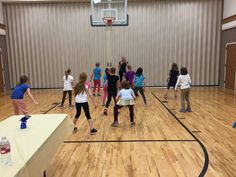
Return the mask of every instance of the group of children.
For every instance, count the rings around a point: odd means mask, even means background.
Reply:
[[[103,78],[103,90],[102,105],[105,107],[103,114],[107,116],[108,108],[113,97],[115,105],[113,109],[114,120],[111,126],[116,127],[118,126],[118,110],[125,106],[129,108],[130,123],[132,127],[135,125],[134,116],[134,100],[137,95],[138,97],[138,92],[140,93],[143,99],[145,105],[147,105],[146,97],[144,93],[145,85],[145,78],[143,74],[143,70],[140,66],[135,73],[124,57],[119,64],[120,64],[119,77],[116,74],[116,67],[106,68]],[[63,78],[64,83],[62,100],[59,106],[63,108],[67,92],[69,96],[69,107],[73,107],[72,102],[72,91],[74,86],[75,105],[76,109],[76,114],[73,120],[75,126],[73,131],[77,131],[76,123],[81,114],[81,108],[83,108],[86,117],[90,128],[90,135],[95,134],[97,131],[93,126],[89,109],[88,96],[90,97],[96,109],[97,106],[94,100],[94,96],[96,96],[96,88],[97,90],[97,96],[101,96],[100,92],[101,82],[101,71],[100,64],[96,63],[95,67],[91,76],[90,83],[93,79],[94,85],[93,94],[91,91],[91,86],[89,82],[87,82],[87,74],[83,72],[79,75],[79,82],[76,84],[74,84],[74,79],[71,75],[71,70],[67,69]],[[170,87],[174,87],[175,98],[177,98],[176,90],[179,84],[181,87],[181,107],[180,112],[191,112],[190,102],[189,98],[190,92],[190,88],[191,80],[185,67],[181,68],[179,76],[179,73],[177,64],[173,63],[169,74],[168,83],[167,89],[164,95],[165,100],[167,97],[168,91]],[[12,93],[11,97],[15,115],[16,114],[19,114],[20,109],[26,116],[29,116],[28,111],[23,100],[24,93],[27,91],[30,97],[35,104],[39,104],[35,100],[30,91],[29,83],[29,78],[26,76],[21,76],[19,84],[15,88]],[[187,102],[187,109],[185,109],[185,99]],[[123,69],[124,65],[127,69],[127,71]]]

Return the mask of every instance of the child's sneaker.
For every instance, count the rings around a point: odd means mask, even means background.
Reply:
[[[110,125],[113,127],[118,127],[118,123],[119,122],[115,121]]]
[[[182,108],[178,111],[184,113],[186,112],[184,108]]]
[[[104,115],[107,115],[107,109],[104,109],[104,113],[103,111]]]
[[[78,128],[76,127],[74,127],[73,131],[74,133],[78,131]]]
[[[93,135],[98,131],[94,128],[90,130],[90,134]]]
[[[93,96],[96,96],[95,92],[94,94],[93,92]]]
[[[188,108],[184,111],[188,112],[192,112],[191,108]]]
[[[131,128],[133,125],[134,127],[136,123],[135,122],[131,122]]]
[[[167,99],[167,95],[164,95],[164,99]]]
[[[97,96],[101,96],[99,92],[97,95]]]
[[[75,106],[71,104],[70,103],[69,107],[72,108]]]
[[[61,104],[57,107],[63,108],[63,105]]]

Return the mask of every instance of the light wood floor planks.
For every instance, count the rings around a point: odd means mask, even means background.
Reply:
[[[112,105],[109,109],[108,116],[102,114],[103,107],[99,106],[96,110],[90,105],[91,113],[95,126],[99,132],[93,136],[89,135],[88,125],[83,113],[80,118],[77,125],[79,129],[77,133],[71,135],[59,149],[47,170],[48,177],[81,177],[85,176],[114,177],[143,177],[150,176],[173,177],[177,176],[182,177],[193,177],[198,176],[202,169],[205,161],[204,153],[198,142],[191,136],[153,95],[153,94],[163,101],[163,89],[148,89],[146,92],[148,103],[148,107],[144,107],[141,97],[137,97],[135,108],[135,116],[136,126],[131,128],[129,124],[128,109],[122,109],[119,115],[120,120],[118,128],[109,127],[113,119]],[[215,87],[211,88],[191,88],[191,95],[192,113],[179,113],[180,100],[174,100],[172,91],[169,94],[168,102],[163,104],[191,131],[195,132],[194,134],[204,145],[208,151],[209,159],[209,166],[205,176],[210,177],[234,177],[236,169],[236,130],[231,127],[232,122],[236,120],[236,97]],[[69,101],[66,100],[65,108],[59,108],[54,104],[60,102],[61,96],[61,91],[57,90],[33,90],[33,94],[41,104],[34,106],[26,96],[26,101],[31,113],[66,113],[73,117],[75,113],[75,108],[71,109],[67,107]],[[0,97],[0,121],[12,115],[12,110],[9,95]],[[100,98],[96,98],[96,102],[100,104]]]

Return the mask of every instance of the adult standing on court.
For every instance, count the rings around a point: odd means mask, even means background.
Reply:
[[[125,76],[126,71],[126,67],[128,63],[127,59],[124,57],[122,57],[121,61],[119,63],[119,74],[120,82],[122,81],[124,74]]]

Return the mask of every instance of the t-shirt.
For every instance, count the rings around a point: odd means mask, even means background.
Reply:
[[[185,75],[181,75],[179,76],[176,84],[175,88],[176,90],[179,84],[181,87],[181,89],[185,89],[190,88],[191,80],[189,74]]]
[[[170,81],[175,82],[176,82],[179,74],[179,71],[174,70],[170,70],[169,77],[170,75]]]
[[[128,65],[124,62],[120,64],[120,70],[118,71],[122,72],[126,72],[126,65]]]
[[[85,90],[84,92],[80,92],[82,93],[76,95],[75,100],[76,103],[83,103],[88,102],[88,100],[87,95]],[[85,89],[88,90],[89,87],[87,86],[89,85],[85,85]]]
[[[113,92],[117,92],[117,81],[119,81],[119,77],[116,75],[109,75],[107,76],[108,84],[108,91]]]
[[[128,89],[123,89],[119,91],[118,96],[120,96],[120,99],[125,100],[132,100],[133,99],[132,94],[134,95],[134,93],[132,89],[130,88]]]
[[[145,79],[143,75],[137,76],[136,74],[135,79],[135,86],[138,87],[142,87],[143,85],[143,83],[144,79]]]
[[[93,71],[94,76],[93,79],[94,80],[100,80],[101,70],[101,68],[97,67],[95,67]]]
[[[28,84],[22,84],[17,86],[16,86],[13,91],[11,97],[11,99],[23,99],[24,95],[24,94],[28,88],[30,88]]]
[[[63,78],[64,84],[63,90],[65,91],[69,91],[72,90],[72,83],[74,79],[73,80],[73,76],[69,75],[68,76],[67,80],[65,75]]]
[[[135,73],[134,71],[129,71],[127,72],[126,72],[125,76],[126,80],[130,83],[132,83],[134,79]]]

